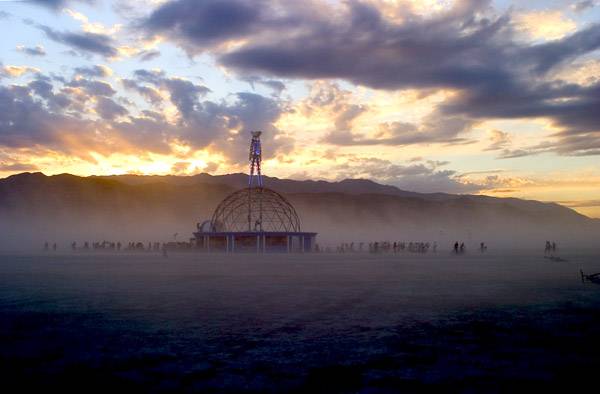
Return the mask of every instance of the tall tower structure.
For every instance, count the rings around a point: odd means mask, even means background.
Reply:
[[[224,252],[280,252],[295,253],[315,251],[316,233],[310,232],[302,232],[300,226],[300,220],[292,204],[283,196],[275,191],[263,186],[263,182],[261,170],[262,150],[260,138],[262,131],[252,131],[249,153],[250,168],[248,186],[234,192],[221,201],[215,210],[211,219],[198,226],[198,231],[194,233],[197,249],[209,252],[219,251]]]
[[[256,186],[261,188],[263,187],[261,171],[262,151],[260,137],[262,133],[261,131],[251,131],[252,137],[250,148],[249,157],[250,165],[249,182],[248,186],[251,188],[253,185],[255,177],[258,184]]]

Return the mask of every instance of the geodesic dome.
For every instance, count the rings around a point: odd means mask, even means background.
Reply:
[[[227,197],[217,206],[213,214],[210,227],[217,232],[256,232],[260,231],[273,232],[300,232],[300,220],[293,206],[280,194],[270,189],[261,187],[240,189]]]

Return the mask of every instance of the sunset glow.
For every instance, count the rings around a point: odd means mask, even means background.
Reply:
[[[58,1],[0,2],[0,22],[6,34],[0,44],[0,177],[28,171],[82,175],[132,174],[191,175],[204,172],[218,174],[246,171],[248,131],[262,129],[265,152],[264,172],[270,176],[330,180],[365,178],[411,191],[480,194],[558,202],[588,216],[600,218],[600,54],[600,7],[593,2],[554,2],[365,0],[361,1],[258,1],[249,6],[244,0],[216,1],[167,0],[163,1]],[[231,23],[211,24],[213,13],[230,14]]]

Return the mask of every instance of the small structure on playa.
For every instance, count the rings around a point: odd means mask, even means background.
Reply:
[[[250,172],[248,186],[229,195],[218,205],[213,214],[211,219],[197,225],[197,229],[192,240],[198,249],[209,252],[282,252],[286,253],[299,252],[312,252],[315,247],[317,233],[301,231],[300,219],[293,206],[285,197],[273,190],[264,187],[261,171],[261,164],[262,156],[261,152],[260,131],[253,131],[249,156],[250,166]]]

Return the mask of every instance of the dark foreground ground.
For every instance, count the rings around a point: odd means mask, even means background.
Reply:
[[[563,254],[569,262],[554,262],[532,254],[475,254],[458,257],[442,253],[435,255],[372,256],[368,255],[232,256],[172,255],[168,258],[151,255],[0,255],[0,372],[2,387],[18,387],[17,392],[65,390],[83,392],[216,392],[239,391],[356,392],[460,392],[555,391],[560,387],[593,389],[600,363],[600,285],[580,282],[579,271],[600,272],[600,254]]]

